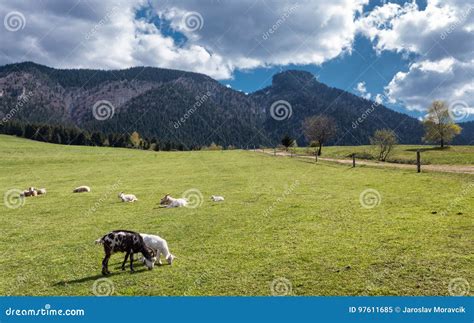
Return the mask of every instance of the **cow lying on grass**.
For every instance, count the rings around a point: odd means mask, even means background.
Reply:
[[[104,247],[105,256],[102,262],[102,274],[106,275],[110,274],[108,267],[108,261],[112,254],[118,252],[125,252],[126,254],[122,266],[122,270],[125,270],[125,265],[130,255],[130,268],[131,272],[134,272],[133,265],[133,260],[134,253],[141,253],[144,257],[144,263],[149,270],[153,269],[156,259],[151,249],[147,247],[143,239],[139,233],[125,230],[117,230],[109,233],[94,242],[97,244],[102,244]]]
[[[166,208],[179,207],[184,207],[188,205],[188,201],[187,200],[183,198],[179,198],[177,199],[172,197],[168,194],[166,194],[160,201],[160,205],[166,207]]]
[[[20,197],[26,197],[33,196],[42,195],[46,194],[46,190],[45,188],[37,189],[33,187],[31,187],[26,190],[23,191],[20,195]]]
[[[123,202],[133,202],[138,201],[138,200],[135,195],[131,194],[124,194],[122,191],[118,196],[122,201]]]
[[[80,187],[76,187],[73,191],[73,193],[80,193],[87,192],[91,192],[91,190],[89,186],[78,186]]]

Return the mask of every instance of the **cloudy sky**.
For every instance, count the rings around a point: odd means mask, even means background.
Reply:
[[[313,0],[234,0],[127,0],[106,1],[80,0],[2,0],[0,4],[0,17],[4,20],[0,30],[0,65],[30,60],[53,67],[118,69],[133,66],[151,66],[180,69],[205,73],[238,90],[252,92],[270,84],[272,75],[280,70],[301,69],[313,72],[321,82],[355,93],[366,98],[379,101],[397,110],[419,117],[433,99],[442,99],[464,112],[467,120],[474,119],[474,3],[464,0],[425,1]]]

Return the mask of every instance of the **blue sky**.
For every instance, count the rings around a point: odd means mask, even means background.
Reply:
[[[342,89],[358,94],[354,89],[357,83],[363,81],[366,83],[367,90],[372,93],[383,93],[384,87],[393,77],[398,71],[407,70],[409,65],[409,60],[403,57],[404,55],[398,53],[386,52],[379,54],[373,49],[371,41],[362,36],[356,36],[353,44],[352,53],[344,54],[320,65],[291,65],[266,68],[259,68],[243,71],[237,70],[234,74],[234,79],[224,81],[221,83],[230,85],[234,88],[246,92],[252,92],[266,86],[271,85],[271,76],[283,69],[293,69],[309,71],[315,75],[322,82],[330,86]],[[373,8],[386,2],[387,1],[373,0],[364,6],[364,13],[370,12]],[[415,1],[421,10],[426,7],[426,1]],[[390,105],[397,110],[405,112],[406,110],[397,105]],[[403,4],[406,1],[391,1],[395,3]],[[415,112],[413,115],[419,116],[420,114]]]
[[[456,112],[458,121],[474,120],[474,6],[471,1],[459,0],[389,1],[371,0],[281,0],[277,1],[263,0],[130,0],[20,1],[7,0],[0,3],[0,15],[4,21],[4,28],[0,28],[0,64],[29,61],[60,68],[87,68],[118,69],[136,66],[152,66],[204,73],[237,90],[245,92],[253,92],[270,84],[272,75],[282,70],[299,69],[312,72],[321,82],[373,100],[379,100],[388,107],[418,117],[424,116],[428,106],[435,99],[444,100]]]
[[[291,64],[239,69],[234,69],[231,77],[219,81],[223,84],[243,92],[250,93],[270,85],[273,75],[283,70],[291,69],[304,70],[313,73],[319,81],[333,87],[340,88],[358,95],[369,95],[372,100],[377,94],[381,95],[385,92],[385,88],[398,72],[409,72],[410,65],[418,54],[398,51],[376,51],[371,40],[364,35],[354,35],[351,50],[339,55],[320,64]],[[170,22],[153,14],[154,9],[152,3],[137,12],[137,19],[144,19],[156,25],[161,33],[172,38],[178,46],[186,46],[188,39],[185,34],[172,28]],[[386,102],[384,104],[397,111],[419,118],[423,117],[425,111],[418,109],[407,109],[403,102]],[[361,17],[367,15],[378,6],[384,6],[388,1],[373,0],[363,6],[363,10],[355,15]],[[417,9],[422,12],[427,6],[427,1],[415,1]],[[406,1],[391,1],[403,7]],[[363,83],[364,93],[360,93],[359,83]]]
[[[316,65],[290,65],[267,68],[259,68],[241,71],[239,70],[234,73],[234,78],[230,80],[223,80],[222,84],[229,84],[235,89],[241,90],[245,92],[252,92],[266,86],[270,85],[272,75],[279,72],[283,69],[295,69],[308,71],[312,73],[317,77],[319,81],[331,86],[346,90],[356,94],[359,94],[355,89],[358,82],[365,82],[367,91],[373,93],[383,93],[384,88],[397,72],[408,69],[409,62],[399,54],[391,52],[385,52],[379,55],[373,49],[369,40],[360,36],[355,39],[354,47],[351,54],[348,53],[324,63],[320,66]]]

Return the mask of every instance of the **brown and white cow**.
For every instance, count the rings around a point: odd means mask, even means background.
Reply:
[[[104,247],[105,256],[102,262],[102,274],[105,275],[110,274],[108,267],[108,261],[112,254],[118,252],[126,252],[125,258],[122,264],[122,270],[125,270],[125,265],[130,255],[130,268],[131,272],[134,272],[133,265],[133,260],[134,253],[142,253],[145,259],[144,263],[149,270],[153,269],[156,259],[152,250],[148,248],[140,234],[132,231],[122,230],[117,230],[109,233],[94,242],[97,244],[102,244]]]

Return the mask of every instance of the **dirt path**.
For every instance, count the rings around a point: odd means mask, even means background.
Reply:
[[[466,165],[443,165],[439,164],[437,165],[422,165],[421,168],[422,171],[455,173],[474,174],[474,166]],[[356,165],[365,165],[375,167],[379,167],[409,169],[416,171],[416,165],[403,164],[384,162],[369,161],[365,160],[357,159],[356,161]],[[338,159],[332,158],[318,157],[318,160],[333,162],[343,164],[352,164],[352,160],[346,159]],[[299,158],[313,159],[314,161],[314,156],[302,155],[293,155]],[[276,154],[279,156],[290,156],[290,153],[286,152],[278,151]],[[256,152],[269,154],[270,155],[274,155],[274,152],[269,150],[268,151],[256,150]]]

